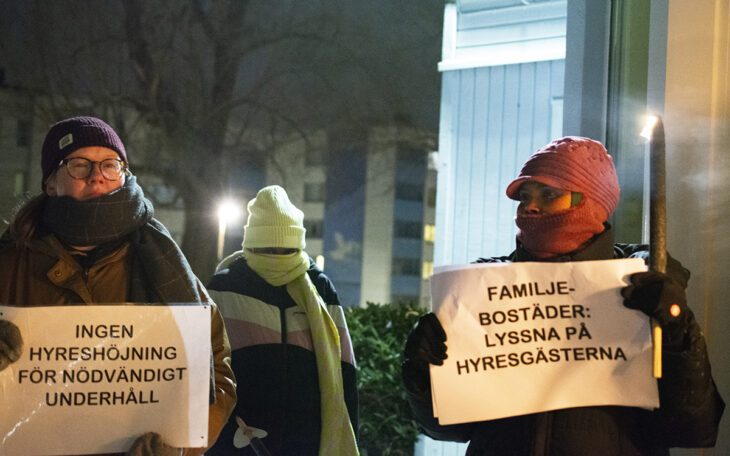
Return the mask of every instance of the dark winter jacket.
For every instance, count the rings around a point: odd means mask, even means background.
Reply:
[[[288,294],[285,286],[275,287],[267,283],[251,269],[243,258],[239,258],[213,277],[208,288],[223,314],[233,353],[233,367],[237,380],[238,403],[215,446],[209,451],[209,455],[255,455],[250,445],[238,450],[232,444],[237,427],[235,417],[240,417],[249,426],[264,430],[269,434],[261,440],[272,455],[318,455],[321,425],[319,384],[316,363],[307,316]],[[329,312],[339,330],[342,352],[342,370],[345,398],[353,428],[357,434],[358,401],[357,397],[355,361],[343,311],[334,287],[325,274],[310,261],[309,277],[326,304]]]
[[[629,407],[610,406],[573,408],[489,421],[442,426],[433,417],[431,399],[409,392],[409,401],[415,416],[426,434],[437,440],[470,442],[466,455],[533,456],[602,456],[669,455],[669,447],[705,447],[714,446],[724,406],[711,376],[710,367],[703,335],[690,310],[689,323],[683,350],[676,352],[663,351],[664,376],[659,380],[660,409],[652,411]],[[582,250],[546,261],[558,262],[640,257],[646,259],[648,255],[647,246],[627,244],[614,244],[610,227]],[[517,249],[507,257],[481,258],[477,263],[501,262],[539,261],[518,245]],[[671,257],[668,264],[668,274],[685,288],[690,273]]]

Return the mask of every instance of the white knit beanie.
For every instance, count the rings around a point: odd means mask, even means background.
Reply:
[[[306,245],[305,240],[305,230],[303,226],[303,212],[291,203],[285,190],[276,184],[261,189],[255,198],[248,203],[248,211],[249,215],[247,224],[244,228],[243,248],[265,248],[270,247],[304,249]]]

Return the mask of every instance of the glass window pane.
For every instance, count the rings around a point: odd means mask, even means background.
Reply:
[[[304,227],[306,230],[306,237],[309,239],[322,239],[324,232],[324,227],[323,220],[310,220],[304,219]]]
[[[325,202],[325,183],[304,183],[304,202]]]
[[[422,228],[422,224],[419,222],[396,220],[395,223],[395,237],[398,238],[417,239],[421,239]]]

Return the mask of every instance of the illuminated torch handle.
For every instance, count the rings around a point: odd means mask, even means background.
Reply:
[[[666,209],[666,165],[665,134],[662,119],[658,117],[652,132],[650,143],[650,222],[650,269],[665,274],[667,261],[666,236],[666,226],[667,222]],[[662,328],[656,321],[652,319],[652,332],[654,348],[654,354],[653,373],[655,378],[662,378]]]

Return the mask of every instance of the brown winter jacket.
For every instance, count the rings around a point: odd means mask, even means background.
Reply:
[[[19,306],[52,306],[127,302],[132,265],[131,247],[128,242],[95,263],[86,271],[75,261],[53,234],[27,240],[22,249],[13,241],[0,242],[0,304]],[[236,383],[231,367],[231,350],[223,322],[217,307],[214,303],[211,307],[211,338],[214,361],[216,400],[209,408],[208,439],[210,447],[214,443],[226,422],[236,403]],[[199,455],[204,453],[204,447],[185,450],[185,455]],[[199,293],[207,298],[207,292],[199,282]]]

